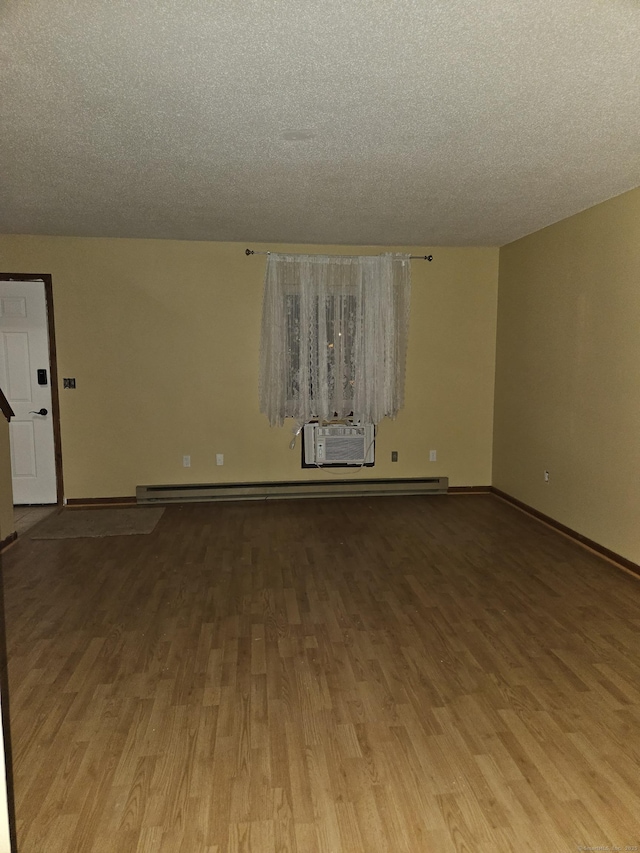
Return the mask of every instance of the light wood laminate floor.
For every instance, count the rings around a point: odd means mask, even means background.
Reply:
[[[20,853],[225,853],[235,851],[478,853],[571,853],[583,848],[638,850],[640,841],[640,581],[490,495],[203,504],[168,507],[152,535],[95,539],[18,542],[3,555],[3,567],[17,826]]]

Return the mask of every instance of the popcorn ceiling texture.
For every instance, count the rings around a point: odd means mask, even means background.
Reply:
[[[6,0],[0,7],[0,232],[269,242],[407,245],[501,245],[640,184],[640,3],[630,0],[476,0],[136,0]]]

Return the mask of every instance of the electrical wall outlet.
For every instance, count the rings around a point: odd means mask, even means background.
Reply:
[[[544,482],[547,483],[548,483],[550,478],[549,472],[550,471],[546,470],[544,472]]]
[[[220,453],[216,453],[216,465],[221,467],[224,463],[224,454]]]
[[[398,451],[392,451],[391,454],[391,461],[393,462],[397,462],[398,460]]]
[[[433,462],[437,461],[437,451],[433,449],[429,451],[429,462]]]
[[[183,467],[187,468],[191,466],[191,460],[190,455],[183,455]]]

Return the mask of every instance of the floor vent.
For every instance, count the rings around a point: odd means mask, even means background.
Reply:
[[[339,480],[215,484],[155,485],[137,486],[136,498],[138,504],[200,502],[213,501],[315,498],[352,496],[446,494],[448,489],[448,477],[434,477],[436,478],[368,480]]]

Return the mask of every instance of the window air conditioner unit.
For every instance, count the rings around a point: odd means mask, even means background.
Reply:
[[[374,465],[374,450],[375,428],[373,424],[355,425],[333,424],[323,425],[316,423],[308,423],[303,427],[303,467],[327,466]]]

